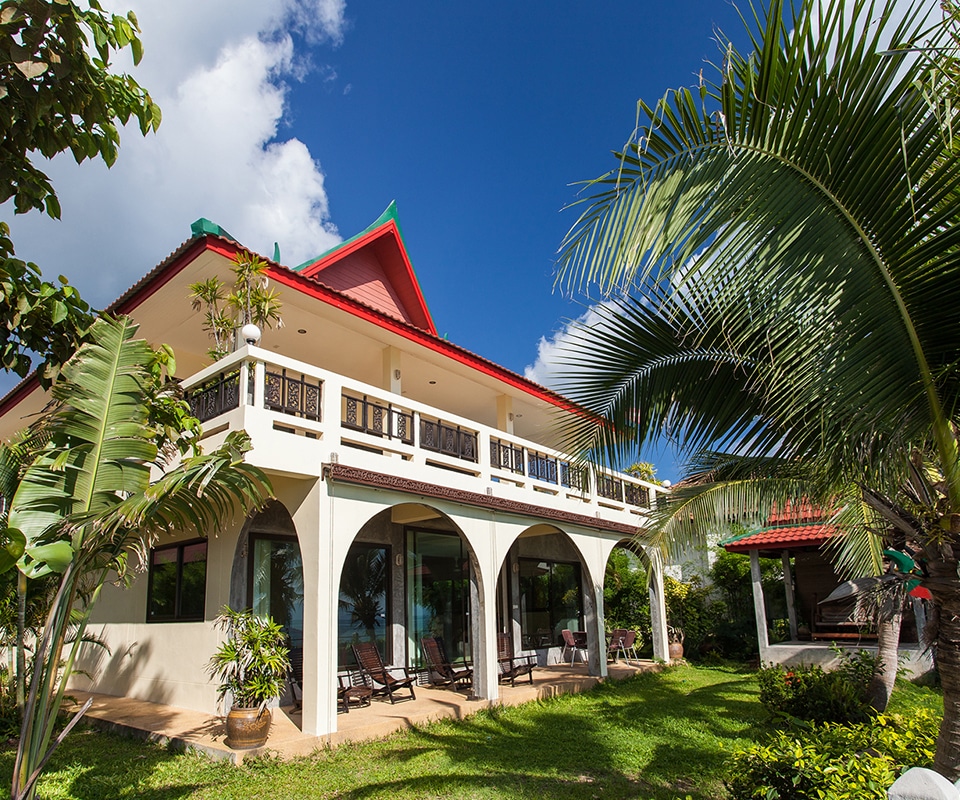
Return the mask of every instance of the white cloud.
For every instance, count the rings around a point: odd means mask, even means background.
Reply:
[[[164,110],[159,132],[144,139],[134,127],[123,132],[119,159],[110,171],[96,161],[78,167],[69,156],[59,157],[44,167],[55,183],[63,210],[61,222],[51,221],[36,213],[14,219],[9,207],[2,218],[10,220],[18,256],[38,262],[46,275],[66,274],[95,305],[105,305],[189,237],[189,223],[201,216],[214,220],[252,249],[269,256],[278,240],[284,264],[295,265],[341,240],[332,221],[320,163],[299,139],[285,137],[287,82],[302,79],[323,49],[341,42],[345,27],[344,0],[164,0],[116,0],[116,11],[133,8],[141,24],[145,53],[143,63],[132,72]],[[298,49],[290,30],[316,47]]]
[[[574,340],[576,331],[602,324],[603,318],[597,309],[602,303],[590,307],[578,318],[569,322],[549,337],[541,337],[537,346],[537,357],[534,363],[527,366],[524,371],[524,376],[530,380],[557,391],[563,391],[563,383],[568,381],[575,370],[568,361],[577,349]]]

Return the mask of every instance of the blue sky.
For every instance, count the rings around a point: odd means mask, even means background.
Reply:
[[[58,159],[49,168],[61,196],[64,220],[56,224],[35,216],[11,221],[19,256],[39,262],[46,275],[66,274],[92,304],[106,305],[189,236],[189,224],[200,215],[215,220],[245,244],[269,256],[278,240],[283,262],[292,266],[363,229],[396,199],[407,248],[439,331],[452,341],[521,373],[537,361],[540,344],[586,308],[553,290],[555,252],[577,212],[561,210],[577,198],[574,182],[597,176],[616,165],[609,151],[621,147],[634,129],[637,98],[654,103],[668,87],[695,86],[698,72],[719,57],[714,33],[718,29],[742,42],[744,30],[734,6],[724,0],[682,0],[676,3],[488,2],[484,4],[323,0],[192,0],[111,2],[116,9],[136,8],[147,54],[135,74],[164,108],[164,124],[147,142],[127,131],[115,169]],[[662,479],[680,477],[671,456],[652,452]]]

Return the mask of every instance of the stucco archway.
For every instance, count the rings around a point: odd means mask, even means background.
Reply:
[[[475,620],[484,594],[480,563],[465,533],[455,521],[438,509],[422,503],[400,503],[381,510],[361,525],[345,552],[339,572],[337,659],[340,667],[352,666],[351,642],[361,639],[375,641],[388,662],[419,669],[422,665],[419,641],[422,636],[435,635],[444,637],[449,656],[471,659],[477,635]]]

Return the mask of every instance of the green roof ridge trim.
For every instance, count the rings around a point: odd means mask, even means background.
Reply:
[[[311,258],[297,266],[292,268],[293,271],[298,272],[337,251],[349,245],[366,234],[392,220],[396,225],[402,241],[403,233],[399,222],[396,201],[392,200],[388,206],[375,221],[363,230],[315,257]]]
[[[191,238],[198,238],[208,234],[218,236],[239,243],[238,240],[223,228],[210,220],[202,217],[191,223]]]

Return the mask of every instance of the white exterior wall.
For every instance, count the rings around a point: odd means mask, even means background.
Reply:
[[[290,514],[299,540],[304,574],[304,659],[303,730],[318,735],[337,730],[336,688],[339,584],[343,563],[357,535],[378,514],[404,504],[419,504],[439,512],[462,536],[471,555],[474,693],[482,698],[497,698],[497,581],[508,554],[522,533],[544,525],[567,536],[580,560],[583,580],[584,620],[590,646],[589,672],[606,675],[603,580],[608,556],[617,543],[644,523],[644,509],[599,496],[593,483],[580,491],[504,470],[491,463],[490,439],[506,440],[516,447],[562,458],[542,446],[417,403],[380,388],[365,385],[250,346],[186,381],[188,387],[240,366],[240,386],[246,387],[248,372],[255,376],[253,396],[242,398],[240,406],[205,423],[205,448],[215,447],[231,430],[245,428],[254,443],[247,459],[270,474],[277,498]],[[220,607],[246,596],[245,575],[238,573],[238,547],[244,547],[243,526],[240,522],[209,536],[205,621],[146,624],[147,576],[138,577],[129,590],[105,589],[90,629],[105,639],[112,653],[87,651],[82,665],[94,678],[76,677],[74,686],[215,713],[217,693],[206,672],[206,663],[221,640],[211,624]],[[477,432],[477,461],[469,462],[396,440],[347,429],[341,425],[343,391]],[[322,423],[286,416],[263,407],[264,362],[306,376],[322,384]],[[398,489],[365,485],[323,475],[326,463],[399,479]],[[454,498],[418,494],[409,482],[453,492]],[[477,499],[506,505],[503,509],[484,507]],[[644,484],[653,501],[661,488]],[[395,649],[395,661],[403,662],[403,648]],[[661,642],[657,657],[666,658],[665,642]],[[515,590],[516,577],[506,575]]]

